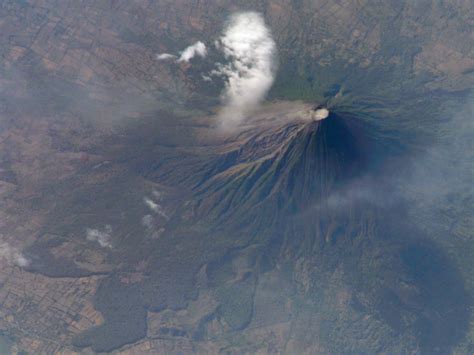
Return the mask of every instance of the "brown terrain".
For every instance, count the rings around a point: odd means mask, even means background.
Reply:
[[[280,127],[279,119],[297,122],[310,106],[294,99],[324,101],[324,91],[347,77],[351,100],[359,88],[363,98],[376,102],[394,87],[402,89],[416,82],[419,94],[458,93],[472,88],[474,68],[474,17],[471,1],[382,2],[369,0],[181,1],[158,0],[102,1],[7,0],[0,3],[0,327],[6,342],[13,338],[12,353],[45,354],[94,353],[93,348],[72,346],[75,338],[87,330],[105,323],[104,316],[94,303],[99,286],[113,274],[125,288],[146,283],[155,264],[152,257],[131,256],[128,262],[125,245],[142,244],[126,221],[136,221],[149,241],[159,240],[180,212],[182,220],[193,221],[204,211],[225,202],[226,194],[218,191],[195,206],[185,198],[181,183],[203,162],[186,157],[192,152],[210,158],[205,144],[212,145],[224,156],[251,141],[246,130],[236,140],[213,136],[211,127],[218,103],[218,88],[206,88],[199,71],[208,69],[204,63],[175,65],[155,60],[158,53],[175,53],[199,39],[211,43],[219,34],[228,15],[236,11],[252,9],[263,13],[277,43],[281,69],[268,103],[254,117],[269,123],[269,127]],[[265,293],[280,282],[276,271],[260,278],[254,287],[254,312],[252,320],[242,328],[214,319],[206,323],[206,336],[199,341],[185,333],[199,330],[203,318],[218,311],[221,296],[209,287],[186,299],[186,306],[146,309],[146,336],[114,350],[119,354],[217,353],[221,351],[261,353],[331,353],[320,332],[310,342],[308,333],[301,339],[290,336],[300,328],[320,329],[326,315],[314,317],[299,315],[300,322],[291,323],[298,302],[290,299],[273,310],[272,297]],[[345,276],[343,268],[336,268],[328,278],[328,304],[341,312],[337,317],[360,321],[375,338],[387,330],[369,317],[360,320],[351,307],[355,292],[342,281]],[[267,159],[275,145],[263,133],[257,155],[250,145],[248,154],[242,147],[240,166],[215,175],[215,182],[243,177],[258,159]],[[447,220],[466,246],[460,265],[473,256],[471,219],[447,215]],[[253,265],[243,257],[236,257],[232,265],[235,284],[245,283]],[[311,263],[299,259],[295,283],[302,292],[309,292]],[[113,226],[111,252],[86,236],[89,227],[107,235],[107,225]],[[462,354],[474,340],[474,322],[471,318],[465,339],[452,348]],[[297,85],[306,88],[307,70],[313,72],[317,87],[309,94]],[[394,74],[376,84],[377,92],[371,91],[372,78],[380,78],[386,70]],[[196,271],[196,284],[206,283],[205,267]],[[410,298],[413,291],[408,284],[400,297]],[[189,166],[178,172],[175,166],[184,160]],[[113,234],[120,229],[121,238],[117,247]],[[155,163],[160,173],[144,171]],[[176,248],[186,249],[186,244],[176,241]],[[472,275],[465,286],[474,289]],[[369,71],[366,82],[358,74]],[[269,321],[264,312],[274,313]],[[67,208],[81,202],[81,208]],[[158,206],[144,202],[147,197]],[[416,97],[406,107],[418,102]],[[278,144],[288,144],[282,137]],[[244,251],[251,255],[251,245]],[[289,137],[300,134],[296,129]]]

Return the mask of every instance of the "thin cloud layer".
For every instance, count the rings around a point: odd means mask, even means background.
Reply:
[[[230,62],[226,65],[218,64],[218,68],[211,73],[223,77],[227,80],[223,95],[224,107],[220,114],[224,127],[232,127],[239,124],[263,99],[274,82],[275,69],[276,45],[269,30],[265,24],[263,17],[257,12],[245,12],[233,15],[221,38],[216,42],[216,46],[223,51],[224,55]]]

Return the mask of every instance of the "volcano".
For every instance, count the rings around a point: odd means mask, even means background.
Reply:
[[[253,207],[269,203],[285,214],[301,211],[315,203],[320,203],[343,184],[363,175],[367,168],[367,146],[360,141],[361,136],[358,128],[350,128],[342,117],[332,113],[326,120],[301,124],[290,124],[266,130],[249,138],[239,147],[226,153],[217,159],[218,163],[212,169],[212,176],[206,176],[204,182],[197,188],[198,196],[202,196],[202,204],[207,213],[206,204],[221,214],[227,212],[233,214],[249,210]]]
[[[295,328],[298,341],[291,347],[296,353],[314,346],[313,334],[322,322],[328,325],[316,338],[329,351],[374,351],[381,346],[396,353],[415,348],[427,353],[443,352],[460,339],[467,320],[465,311],[468,299],[456,268],[449,260],[417,227],[406,222],[404,200],[389,203],[383,200],[391,187],[376,178],[388,153],[379,142],[371,138],[373,127],[363,123],[354,116],[340,115],[334,110],[326,119],[308,122],[293,113],[290,120],[273,120],[268,116],[263,125],[247,127],[217,142],[204,144],[201,138],[198,147],[182,148],[179,159],[172,159],[151,169],[144,167],[149,157],[124,155],[136,169],[166,189],[169,197],[159,201],[165,210],[171,210],[167,201],[181,200],[167,220],[152,215],[150,223],[161,224],[163,231],[158,240],[135,239],[135,254],[112,252],[109,261],[122,263],[123,272],[142,260],[147,260],[145,279],[134,284],[124,284],[116,273],[106,277],[96,295],[96,306],[105,317],[106,323],[77,336],[73,343],[80,348],[91,346],[94,351],[110,351],[127,342],[137,341],[145,336],[147,312],[172,318],[173,327],[160,325],[158,334],[168,337],[183,337],[197,343],[213,340],[225,344],[233,332],[242,332],[254,343],[255,329],[275,329],[283,324],[286,333]],[[133,321],[135,333],[128,333],[124,320]],[[183,311],[196,313],[193,318],[182,317]]]
[[[0,354],[474,354],[474,243],[473,136],[472,117],[474,77],[472,1],[282,0],[91,1],[3,0],[0,5]]]

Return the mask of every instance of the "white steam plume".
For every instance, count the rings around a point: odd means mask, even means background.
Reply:
[[[220,114],[223,126],[228,128],[238,125],[264,98],[274,81],[275,67],[276,45],[261,15],[255,12],[244,12],[233,15],[222,36],[216,43],[217,47],[223,51],[224,55],[230,62],[226,65],[218,64],[217,70],[213,70],[212,74],[225,77],[227,82],[223,95],[225,105]]]

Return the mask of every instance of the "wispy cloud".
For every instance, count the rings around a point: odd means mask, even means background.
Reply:
[[[159,210],[159,205],[149,198],[145,197],[144,200],[144,202],[147,206],[149,208],[153,211],[156,212]]]
[[[152,214],[147,214],[142,218],[141,223],[145,228],[147,232],[148,236],[154,239],[159,238],[165,231],[164,226],[170,218],[161,204],[163,200],[163,194],[159,191],[154,189],[152,192],[152,198],[144,197],[143,201],[147,207],[151,210]]]
[[[158,238],[165,232],[165,228],[161,226],[160,225],[159,221],[157,221],[155,217],[149,214],[146,214],[142,219],[142,224],[146,229],[148,233],[149,236],[154,239]]]
[[[10,264],[16,265],[22,267],[27,267],[30,263],[30,261],[16,248],[11,246],[7,243],[5,242],[1,242],[0,245],[0,260],[3,260]]]
[[[220,116],[224,127],[232,127],[239,124],[263,99],[272,85],[274,80],[276,65],[276,45],[269,30],[260,14],[255,12],[243,12],[232,16],[220,39],[216,43],[217,48],[223,51],[225,57],[230,62],[226,64],[218,64],[216,69],[210,74],[224,77],[226,83],[222,98],[225,105],[221,111]]]
[[[110,225],[106,225],[103,231],[96,229],[87,228],[86,231],[86,236],[87,240],[91,241],[95,241],[98,242],[101,247],[110,248],[112,248],[111,238],[112,232],[112,228]]]
[[[144,202],[150,210],[162,217],[168,220],[169,218],[164,209],[161,205],[152,200],[152,199],[145,197],[144,200]]]

